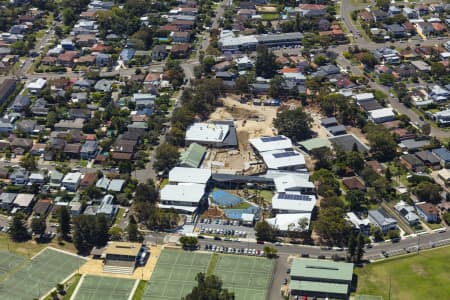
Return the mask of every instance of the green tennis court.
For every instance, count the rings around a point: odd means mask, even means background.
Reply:
[[[83,277],[82,281],[79,283],[80,285],[74,299],[81,300],[127,300],[129,297],[136,280],[129,279],[106,277],[96,276],[92,276],[88,275]]]
[[[272,278],[274,267],[274,261],[264,258],[247,257],[243,256],[220,255],[215,268],[214,274],[218,276],[222,280],[224,287],[235,293],[236,300],[262,300],[266,299],[268,289]]]
[[[25,258],[19,255],[14,254],[10,252],[4,251],[0,251],[0,277],[3,277],[5,274],[18,267],[24,262]]]
[[[211,255],[199,253],[182,251],[178,250],[167,249],[162,252],[150,281],[146,288],[143,299],[148,300],[178,300],[189,293],[196,284],[195,277],[198,272],[206,272],[211,259]]]
[[[0,282],[0,298],[3,300],[27,300],[41,297],[65,279],[76,270],[81,265],[86,261],[82,258],[47,248],[18,270],[14,271],[9,274],[5,274],[6,278]]]

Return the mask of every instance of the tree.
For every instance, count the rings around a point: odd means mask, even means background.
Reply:
[[[26,241],[30,239],[30,234],[29,236],[28,230],[25,223],[25,219],[24,215],[20,212],[17,212],[14,216],[12,220],[10,222],[10,226],[9,235],[12,240],[16,242],[22,242]]]
[[[257,240],[272,242],[276,240],[276,234],[275,230],[270,224],[265,221],[261,221],[256,224],[255,229],[255,233]]]
[[[428,123],[424,123],[421,127],[421,130],[424,135],[429,135],[431,132],[431,127],[430,123],[426,122]]]
[[[155,157],[155,161],[153,165],[153,167],[156,171],[160,171],[167,172],[174,167],[177,163],[180,155],[177,148],[176,147],[172,145],[167,143],[162,143],[156,150]]]
[[[364,248],[365,242],[365,238],[361,232],[360,232],[357,237],[356,251],[355,256],[356,254],[356,260],[357,262],[361,261],[363,257],[365,252]]]
[[[73,223],[73,239],[74,245],[79,253],[88,253],[93,246],[101,247],[105,246],[109,238],[108,232],[109,230],[109,223],[107,218],[104,214],[100,214],[95,216],[89,215],[81,215],[74,218]]]
[[[20,166],[30,171],[35,170],[37,165],[36,162],[35,157],[33,156],[29,153],[28,153],[20,159]]]
[[[276,75],[270,80],[269,95],[274,98],[281,97],[284,90],[283,88],[284,82],[284,81],[283,77],[279,75]]]
[[[189,294],[182,298],[182,300],[234,300],[235,298],[234,293],[230,292],[222,287],[222,281],[217,276],[213,275],[207,276],[203,273],[198,273],[196,276],[197,285],[193,287],[192,291]]]
[[[436,79],[440,79],[441,78],[447,74],[446,68],[443,64],[438,62],[433,62],[435,63],[431,63],[431,73]]]
[[[392,86],[394,84],[395,80],[395,78],[393,74],[387,72],[380,75],[379,76],[380,83],[387,86]]]
[[[379,160],[383,162],[392,160],[396,156],[396,152],[397,144],[394,138],[390,132],[384,127],[380,125],[370,125],[366,126],[367,137],[371,145],[371,151],[375,159]]]
[[[390,1],[388,0],[377,0],[376,2],[376,6],[385,11],[387,11],[389,7],[390,3]]]
[[[265,246],[263,250],[264,250],[264,252],[268,259],[269,258],[276,258],[277,256],[277,252],[278,250],[276,248],[268,246]]]
[[[362,64],[364,64],[367,68],[371,69],[375,68],[374,67],[378,62],[374,55],[372,53],[368,52],[363,52],[365,53],[361,54],[361,58],[360,59]]]
[[[441,202],[441,197],[440,193],[441,191],[441,187],[437,184],[426,181],[422,181],[424,182],[420,182],[414,189],[414,192],[420,201],[431,202],[429,203],[437,204]]]
[[[68,26],[72,25],[72,24],[76,19],[76,15],[72,8],[65,8],[62,12],[62,16],[64,25]]]
[[[354,258],[356,253],[357,242],[355,236],[353,232],[352,231],[349,237],[348,244],[347,243],[348,251],[347,249],[348,259],[349,261],[353,261]]]
[[[63,240],[68,240],[69,235],[71,230],[70,219],[70,214],[66,206],[61,206],[59,212],[59,232]]]
[[[156,203],[158,199],[158,192],[154,184],[153,180],[149,180],[146,184],[140,183],[137,186],[135,192],[135,200],[141,202],[147,202]]]
[[[183,249],[190,249],[192,250],[196,248],[198,244],[198,241],[196,237],[188,236],[184,236],[179,239],[181,240],[179,240],[182,245]]]
[[[211,69],[215,64],[216,63],[214,57],[212,56],[208,56],[204,58],[203,63],[203,72],[206,73],[210,73],[211,71]]]
[[[133,242],[137,242],[142,241],[142,237],[138,229],[138,226],[136,221],[134,217],[132,216],[130,216],[129,221],[129,223],[127,227],[127,232],[129,241]]]
[[[378,226],[372,226],[371,229],[371,234],[372,234],[375,241],[380,241],[384,240],[384,236],[382,231],[381,230]]]
[[[320,209],[317,220],[313,223],[313,227],[315,231],[318,235],[322,241],[329,245],[334,245],[341,246],[345,244],[345,240],[351,230],[351,228],[345,218],[345,210],[339,207],[328,207]]]
[[[303,140],[311,137],[310,127],[312,120],[309,114],[308,114],[300,108],[292,110],[284,110],[278,113],[277,112],[277,117],[273,120],[273,124],[275,128],[277,128],[279,134],[285,135],[290,138],[295,142]]]
[[[358,212],[364,210],[367,203],[364,192],[359,190],[351,190],[345,195],[346,200],[350,203],[350,210],[352,211],[356,211]]]
[[[235,81],[235,90],[241,94],[245,94],[249,92],[249,84],[247,76],[239,76]]]
[[[109,232],[109,222],[105,214],[99,214],[101,215],[96,215],[95,232],[95,242],[92,243],[96,246],[102,247],[106,245],[109,239],[108,230]]]
[[[392,229],[388,231],[387,235],[389,239],[394,240],[399,239],[400,237],[400,232],[401,231]]]
[[[42,235],[44,232],[45,234],[46,226],[46,222],[45,218],[41,217],[36,217],[32,219],[31,224],[31,230],[37,235]]]
[[[265,78],[271,78],[277,73],[278,67],[275,54],[270,51],[269,50],[266,46],[259,46],[257,49],[257,58],[255,63],[255,67],[257,76],[261,76]]]
[[[57,116],[56,112],[52,111],[51,111],[47,114],[46,121],[46,127],[53,128],[54,125],[57,121]]]

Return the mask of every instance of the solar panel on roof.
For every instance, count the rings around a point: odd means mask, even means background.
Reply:
[[[261,140],[263,142],[271,142],[283,140],[287,139],[283,136],[275,136],[273,137],[262,137]]]
[[[298,156],[298,153],[290,151],[286,151],[288,152],[275,153],[272,155],[276,158],[280,158],[294,156]]]
[[[290,200],[296,200],[307,201],[311,201],[311,197],[308,195],[289,194],[284,193],[280,193],[278,197],[279,199]]]

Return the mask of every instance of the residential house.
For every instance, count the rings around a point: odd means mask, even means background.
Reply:
[[[450,109],[446,109],[444,110],[443,110],[433,114],[433,117],[438,124],[446,126],[446,125],[450,124]]]
[[[374,110],[368,112],[370,120],[377,124],[386,122],[391,121],[395,119],[395,114],[392,108],[383,108]]]
[[[4,210],[10,210],[13,206],[14,201],[17,196],[17,193],[13,193],[3,192],[0,195],[0,208]]]
[[[61,182],[63,187],[65,187],[68,191],[75,192],[78,188],[81,181],[82,174],[79,172],[72,172],[67,174],[66,174]]]
[[[402,155],[400,158],[400,162],[409,170],[411,170],[415,172],[421,172],[425,171],[426,168],[424,164],[416,155],[412,154],[405,154],[407,155]]]
[[[31,102],[30,97],[26,95],[18,95],[14,100],[14,101],[11,106],[12,109],[16,112],[21,112],[28,108],[30,106]]]
[[[111,92],[112,88],[113,81],[105,79],[102,79],[98,81],[97,82],[94,87],[95,90],[105,92]]]
[[[440,161],[440,163],[443,168],[450,169],[450,150],[449,152],[446,148],[442,147],[442,148],[433,149],[432,152]]]
[[[178,32],[180,31],[175,31],[177,32],[172,32],[170,35],[171,38],[174,43],[189,43],[191,39],[191,35],[190,32],[184,31]]]
[[[136,142],[134,141],[120,140],[116,140],[116,141],[112,147],[111,152],[112,152],[111,157],[115,160],[131,160],[133,156],[136,144]]]
[[[419,218],[414,207],[410,205],[403,201],[398,202],[394,207],[397,212],[407,221],[409,225],[413,226],[418,224],[419,222]]]
[[[79,52],[77,51],[65,51],[65,52],[59,55],[56,62],[60,65],[65,67],[69,67],[69,68],[73,67],[75,58],[76,58],[79,56]]]
[[[79,159],[80,157],[80,155],[81,145],[78,143],[71,144],[67,143],[64,148],[63,152],[66,157],[73,159]]]
[[[415,205],[417,209],[417,212],[422,219],[428,223],[437,223],[439,219],[439,213],[437,208],[435,204],[424,202],[420,202]]]
[[[11,184],[16,185],[25,185],[28,183],[30,172],[25,169],[21,168],[15,168],[11,174],[9,176]]]
[[[383,10],[377,9],[372,11],[372,15],[374,19],[375,22],[382,22],[390,16],[385,12]]]
[[[409,19],[417,19],[419,16],[418,11],[416,9],[405,6],[403,9],[403,14]]]
[[[415,153],[416,156],[427,166],[433,169],[433,170],[437,170],[441,169],[440,161],[438,157],[435,156],[432,152],[428,150],[423,150],[425,151],[420,151]]]
[[[91,119],[91,110],[83,108],[72,108],[70,109],[69,110],[69,117],[72,119],[83,119],[87,120]]]
[[[420,22],[416,23],[416,28],[419,33],[425,35],[425,36],[429,36],[434,30],[432,24],[427,22]]]
[[[375,209],[377,210],[369,210],[368,213],[368,217],[371,223],[379,227],[385,235],[389,230],[397,229],[397,221],[393,218],[388,215],[384,210],[380,209]]]
[[[34,214],[42,217],[46,217],[51,210],[52,210],[53,204],[51,199],[41,199],[37,201],[34,206],[33,209]]]
[[[450,91],[444,88],[439,85],[434,85],[431,89],[430,96],[433,100],[434,102],[438,104],[445,103],[448,99],[450,96]]]
[[[18,155],[22,155],[27,152],[31,149],[33,145],[33,141],[32,139],[22,138],[16,138],[14,137],[11,142],[10,144],[11,150],[13,150],[14,153]]]
[[[166,50],[166,46],[162,45],[156,45],[152,50],[152,59],[155,60],[162,60],[166,58],[168,54],[168,51]]]
[[[76,118],[78,119],[70,120],[61,120],[57,123],[54,126],[55,130],[62,131],[74,129],[78,130],[82,130],[83,126],[85,120],[80,118]]]
[[[368,218],[362,219],[357,215],[353,212],[348,212],[345,218],[351,223],[352,223],[353,228],[365,235],[369,235],[370,231],[370,222]]]
[[[404,27],[398,24],[394,23],[395,24],[387,25],[385,26],[388,32],[395,38],[399,38],[405,36],[405,31]]]
[[[402,9],[396,6],[392,5],[390,7],[389,5],[388,13],[391,17],[392,16],[398,15],[402,13]]]
[[[35,94],[39,93],[42,89],[46,86],[47,82],[45,79],[41,78],[38,78],[28,83],[26,86],[30,93]]]
[[[85,189],[94,185],[97,180],[97,174],[95,173],[85,173],[80,182],[80,189]]]
[[[14,129],[13,123],[12,125],[10,121],[10,120],[5,118],[0,118],[0,133],[11,133]]]
[[[343,177],[342,182],[347,189],[350,190],[359,190],[363,191],[367,188],[366,187],[361,178],[357,176],[353,176],[353,177],[344,178]]]
[[[59,189],[60,186],[65,175],[55,170],[54,170],[50,172],[50,177],[49,184],[51,188],[55,189]]]
[[[31,194],[19,193],[16,197],[13,204],[16,209],[24,210],[25,211],[29,211],[35,199],[35,195]]]
[[[95,60],[95,64],[100,67],[108,66],[111,62],[111,55],[106,53],[98,53],[96,56]]]
[[[325,5],[315,4],[301,4],[297,7],[299,8],[299,12],[304,16],[302,17],[306,17],[310,18],[324,16],[326,13],[326,7]]]
[[[186,58],[189,53],[191,49],[191,45],[186,43],[180,43],[182,44],[177,44],[172,46],[171,51],[171,56],[173,56],[175,58]]]
[[[47,179],[45,174],[40,172],[32,172],[29,177],[29,180],[28,185],[32,185],[34,184],[38,185],[42,185],[46,183]]]
[[[122,63],[128,64],[134,56],[136,52],[136,50],[132,48],[124,48],[119,55],[119,60],[121,60],[124,62]]]
[[[98,142],[94,140],[95,141],[86,141],[82,146],[80,152],[80,158],[82,159],[89,160],[95,158],[98,152]]]
[[[15,90],[16,86],[16,81],[13,79],[4,79],[0,85],[0,104],[3,104]]]

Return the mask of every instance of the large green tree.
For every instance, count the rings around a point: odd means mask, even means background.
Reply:
[[[371,145],[371,152],[374,158],[383,162],[392,160],[396,156],[396,152],[397,144],[392,134],[384,127],[380,125],[371,125],[371,124],[365,127],[367,133],[367,137]]]
[[[127,232],[129,241],[134,242],[138,242],[142,241],[142,237],[140,232],[139,232],[137,223],[134,217],[132,216],[130,216],[129,221],[129,223],[127,227]]]
[[[16,242],[21,242],[29,240],[30,238],[26,224],[24,215],[20,212],[17,212],[13,217],[13,218],[10,222],[10,224],[9,235],[12,240]]]
[[[71,222],[70,214],[66,206],[61,206],[59,212],[59,220],[58,218],[59,224],[59,232],[63,240],[68,240],[70,234],[71,228],[70,222]]]
[[[293,110],[284,110],[278,113],[276,118],[274,119],[273,124],[280,134],[284,135],[290,138],[295,142],[307,139],[307,138],[311,137],[311,133],[310,128],[312,120],[309,114],[305,113],[302,108],[298,108]]]
[[[197,285],[193,287],[192,291],[189,294],[182,298],[182,300],[234,300],[235,298],[234,293],[230,292],[226,289],[223,288],[222,282],[219,277],[213,275],[207,276],[203,273],[198,273],[196,276]]]
[[[174,167],[175,167],[178,161],[180,155],[177,148],[176,147],[172,145],[167,143],[162,143],[156,150],[155,157],[155,161],[153,165],[154,169],[159,172],[160,171],[167,172]]]
[[[429,202],[435,204],[437,204],[441,202],[442,198],[440,194],[441,190],[440,186],[434,183],[423,181],[416,186],[413,191],[419,199],[420,201],[424,201]]]
[[[44,233],[45,233],[46,227],[46,222],[45,218],[41,217],[37,217],[39,218],[33,218],[31,222],[31,229],[35,234],[40,235]]]
[[[346,244],[346,240],[350,231],[351,231],[351,227],[345,218],[345,210],[339,207],[329,207],[320,209],[317,220],[313,223],[313,227],[318,236],[320,237],[321,241],[331,246],[331,245],[342,246]]]
[[[261,221],[256,224],[255,229],[255,233],[257,240],[272,242],[276,240],[276,231],[268,222],[264,221]]]
[[[278,70],[278,66],[276,62],[276,58],[275,54],[270,51],[266,46],[261,46],[257,48],[257,58],[255,63],[256,73],[257,76],[261,76],[265,78],[271,78],[276,74]]]

